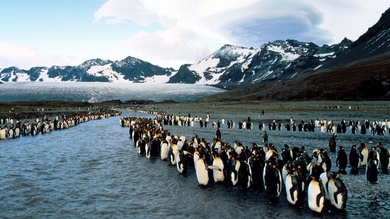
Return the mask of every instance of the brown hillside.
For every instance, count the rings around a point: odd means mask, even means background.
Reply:
[[[297,79],[290,80],[286,82],[265,82],[244,87],[225,92],[220,94],[206,97],[199,100],[201,102],[215,101],[219,102],[226,101],[242,101],[265,100],[278,100],[282,101],[297,100],[386,100],[390,100],[390,56],[384,57],[361,62],[335,69],[311,72]]]

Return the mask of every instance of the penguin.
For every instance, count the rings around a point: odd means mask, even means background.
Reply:
[[[200,186],[207,186],[209,182],[208,169],[207,170],[205,162],[201,156],[200,156],[197,161],[196,164],[196,174],[198,182]]]
[[[180,172],[178,173],[187,174],[187,169],[188,158],[189,152],[187,151],[183,151],[180,153],[176,153],[176,161],[177,170]]]
[[[369,160],[367,161],[373,160],[377,166],[377,169],[379,169],[380,163],[380,159],[379,161],[380,157],[378,151],[377,151],[375,146],[373,146],[369,152],[367,160]]]
[[[214,146],[213,149],[217,151],[218,155],[219,154],[221,153],[222,145],[221,141],[217,140],[219,141],[216,141]]]
[[[322,162],[323,160],[326,166],[326,170],[325,168],[324,171],[330,171],[332,166],[331,158],[330,157],[326,150],[322,149],[320,149],[320,156],[322,160]]]
[[[327,171],[326,172],[322,172],[320,175],[321,182],[323,186],[324,190],[324,196],[326,201],[330,201],[330,199],[328,189],[328,182],[331,177],[331,172]]]
[[[198,150],[200,148],[196,148],[198,149],[195,149],[195,151],[193,155],[194,168],[196,169],[197,165],[196,164],[200,156],[200,154]]]
[[[291,162],[287,162],[289,163],[284,164],[282,170],[282,180],[284,185],[285,183],[285,181],[287,176],[289,172],[289,170],[293,169],[293,164]]]
[[[183,144],[184,146],[184,141],[183,141],[180,139],[178,139],[177,142],[177,147],[179,151],[182,150]]]
[[[315,213],[317,213],[321,214],[324,206],[325,200],[325,193],[323,185],[321,181],[320,175],[323,171],[324,172],[320,164],[319,164],[315,166],[314,165],[311,176],[311,180],[308,186],[308,192],[307,190],[308,200],[308,205],[311,210]]]
[[[196,163],[196,174],[199,185],[202,186],[206,187],[209,183],[209,169],[216,170],[222,172],[222,168],[221,170],[219,167],[211,165],[212,166],[208,166],[204,160],[203,157],[203,155],[200,155],[197,162]]]
[[[245,191],[250,187],[251,183],[251,179],[252,175],[250,166],[248,165],[246,161],[242,161],[244,162],[240,162],[240,166],[238,170],[238,183],[242,190]]]
[[[154,136],[153,139],[150,144],[150,154],[151,158],[157,158],[160,153],[160,148],[161,142],[159,138],[157,137],[159,136]]]
[[[213,170],[213,176],[214,182],[223,182],[225,177],[223,171],[216,170]],[[213,161],[213,166],[215,166],[221,169],[222,170],[224,169],[224,164],[221,158],[220,157],[217,153]]]
[[[257,190],[262,191],[264,187],[263,174],[265,163],[264,159],[261,157],[260,153],[256,152],[255,157],[254,155],[253,160],[251,165],[252,171],[251,169],[252,175],[252,184],[254,189]]]
[[[381,142],[378,142],[377,145],[380,150],[379,156],[382,169],[382,174],[386,174],[387,176],[388,172],[389,160],[390,158],[388,149],[387,149],[383,146]]]
[[[331,172],[331,177],[329,178],[327,190],[328,190],[330,201],[332,205],[333,206],[344,214],[345,214],[346,210],[346,204],[348,197],[348,192],[346,187],[342,180],[340,178],[340,174],[332,173]]]
[[[240,168],[241,164],[241,162],[237,159],[233,159],[233,162],[231,164],[231,182],[233,186],[236,186],[238,182],[239,178],[238,177],[238,172]]]
[[[174,166],[176,165],[177,161],[177,159],[179,151],[178,152],[176,144],[172,144],[170,148],[169,154],[170,160],[169,165]]]
[[[346,155],[345,148],[343,146],[339,146],[339,149],[336,160],[336,166],[340,167],[339,168],[339,173],[343,174],[347,174],[346,170],[345,170],[347,166],[348,162],[347,153]]]
[[[160,155],[160,159],[163,160],[167,160],[169,156],[169,145],[167,141],[165,139],[164,142],[163,140],[161,144]]]
[[[265,156],[265,160],[267,161],[272,157],[277,157],[278,155],[278,154],[274,149],[270,149],[266,152]]]
[[[366,179],[369,183],[374,184],[377,182],[377,175],[378,173],[377,164],[374,159],[373,161],[371,158],[366,165]]]
[[[144,154],[145,152],[145,148],[146,150],[145,146],[145,142],[143,140],[139,139],[136,143],[136,146],[138,154]]]
[[[366,147],[364,143],[361,143],[359,147],[360,156],[361,160],[361,166],[366,166],[368,161],[368,155],[369,153],[367,145]]]
[[[6,133],[7,127],[6,126],[2,128],[0,128],[0,140],[6,140]]]
[[[279,199],[282,188],[282,179],[281,174],[279,170],[275,161],[271,160],[272,161],[268,161],[268,163],[264,170],[265,170],[264,176],[264,180],[265,190],[266,190],[268,195],[268,199],[270,200],[271,204],[275,204]]]
[[[303,193],[302,180],[295,169],[296,168],[291,168],[288,172],[285,179],[285,187],[287,199],[289,203],[300,208],[302,208]]]
[[[358,175],[358,169],[360,165],[360,159],[358,150],[356,149],[356,145],[352,145],[349,155],[349,163],[351,166],[350,174],[356,175],[357,173]]]
[[[329,141],[329,146],[330,152],[334,153],[335,151],[336,153],[336,140],[337,134],[333,134]]]

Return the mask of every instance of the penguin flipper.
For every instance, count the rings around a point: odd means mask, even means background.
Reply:
[[[296,202],[294,195],[294,191],[293,188],[290,188],[289,192],[290,194],[291,200],[294,202]]]
[[[207,165],[206,169],[210,169],[215,170],[222,171],[222,169],[216,166],[212,165],[208,166]]]

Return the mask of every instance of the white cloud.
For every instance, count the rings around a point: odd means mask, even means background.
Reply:
[[[167,16],[159,15],[159,13],[152,8],[145,5],[143,1],[139,0],[110,0],[105,3],[94,13],[95,21],[104,20],[109,24],[114,24],[122,22],[126,20],[130,20],[134,22],[144,26],[152,24],[153,22],[157,22],[168,25],[176,21]]]
[[[158,31],[153,33],[141,32],[136,35],[131,37],[128,41],[123,44],[124,48],[128,48],[128,51],[133,54],[137,54],[137,58],[167,61],[170,60],[182,60],[191,61],[202,58],[211,53],[206,43],[198,37],[196,33],[190,29],[182,27],[175,27],[164,31]]]
[[[29,69],[35,66],[44,66],[61,65],[59,66],[68,65],[77,65],[82,63],[85,59],[78,57],[64,56],[56,55],[52,55],[36,48],[29,46],[7,42],[0,41],[0,67],[4,68],[7,67],[15,66],[22,69]]]

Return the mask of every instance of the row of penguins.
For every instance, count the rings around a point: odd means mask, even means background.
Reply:
[[[378,135],[390,135],[390,120],[386,119],[380,120],[373,120],[365,119],[364,121],[356,120],[347,120],[343,118],[340,122],[324,119],[311,119],[307,121],[302,120],[298,121],[291,117],[289,121],[281,120],[279,121],[275,119],[271,121],[264,120],[258,122],[258,130],[283,131],[299,131],[308,132],[331,133],[335,134],[336,133],[360,134],[367,135],[365,134]],[[155,114],[162,120],[163,125],[191,126],[195,126],[196,123],[201,127],[207,127],[211,125],[213,127],[219,128],[223,126],[229,129],[239,128],[240,129],[255,129],[255,124],[249,116],[246,120],[240,121],[235,121],[222,119],[213,122],[211,119],[210,114],[207,114],[204,122],[201,116],[196,116],[194,117],[189,114],[187,115],[175,115],[154,111],[138,111],[142,113]],[[124,126],[128,126],[128,124],[123,124]]]
[[[103,113],[80,113],[68,115],[64,114],[61,116],[55,116],[54,119],[50,119],[45,115],[40,119],[36,117],[33,121],[25,120],[22,123],[20,120],[11,118],[2,119],[5,125],[0,128],[0,140],[14,139],[23,136],[29,136],[27,135],[35,136],[41,133],[42,134],[49,133],[54,130],[61,130],[70,128],[78,125],[78,124],[86,122],[90,120],[95,120],[100,119],[107,118],[111,116],[118,116],[122,113],[118,111],[108,111]]]
[[[238,140],[231,145],[216,138],[210,143],[196,135],[191,140],[187,140],[185,136],[175,136],[162,128],[161,120],[148,118],[128,117],[123,119],[130,121],[129,134],[139,154],[144,154],[148,159],[157,158],[168,161],[170,165],[175,166],[179,173],[186,174],[189,167],[194,167],[199,186],[207,186],[211,180],[224,183],[230,186],[236,186],[246,193],[251,188],[260,192],[265,190],[271,204],[277,204],[284,186],[287,200],[290,204],[302,209],[306,193],[308,206],[314,213],[323,213],[324,206],[330,211],[345,214],[348,195],[347,189],[341,178],[339,173],[330,171],[330,158],[325,149],[315,149],[310,156],[304,147],[297,147],[291,148],[286,144],[280,154],[274,144],[270,143],[260,147],[254,142],[251,148],[243,146]]]

